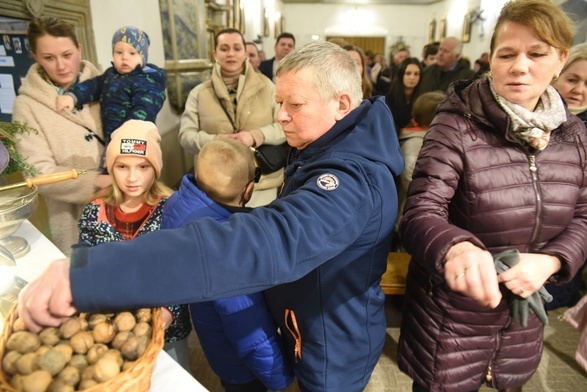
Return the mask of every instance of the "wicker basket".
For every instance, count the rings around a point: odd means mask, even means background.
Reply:
[[[152,318],[151,322],[152,332],[152,336],[150,341],[142,355],[137,359],[133,365],[108,381],[84,390],[84,392],[144,392],[148,391],[150,387],[152,371],[157,358],[164,344],[164,333],[162,315],[160,308],[154,308],[152,311]],[[12,326],[17,318],[17,307],[15,304],[5,321],[4,329],[0,338],[0,360],[4,357],[4,353],[7,340],[12,332]],[[8,375],[4,373],[0,361],[0,392],[18,392],[10,384]]]

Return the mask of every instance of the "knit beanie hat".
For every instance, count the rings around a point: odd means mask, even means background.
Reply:
[[[135,27],[131,26],[126,26],[117,30],[114,34],[112,40],[112,44],[113,50],[116,42],[123,42],[131,45],[139,53],[143,60],[142,66],[145,66],[148,61],[148,52],[150,40],[146,32]]]
[[[139,120],[128,120],[120,127],[113,132],[111,136],[111,140],[108,144],[106,155],[106,165],[109,173],[112,173],[112,169],[117,158],[122,155],[127,155],[147,158],[153,167],[155,171],[156,178],[158,179],[163,166],[162,153],[160,146],[161,137],[155,124],[151,122]]]

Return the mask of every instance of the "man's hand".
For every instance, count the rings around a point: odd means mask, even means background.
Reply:
[[[19,300],[18,309],[19,315],[23,321],[27,329],[33,332],[39,332],[43,326],[51,326],[55,327],[60,325],[78,311],[73,305],[73,301],[69,277],[69,259],[63,259],[52,262],[42,275],[37,279],[29,284],[25,288],[21,293]]]
[[[60,95],[57,97],[56,104],[56,110],[58,113],[64,110],[65,109],[73,110],[75,105],[73,97],[69,95]]]
[[[487,251],[483,250],[469,242],[463,242],[454,245],[447,251],[445,266],[445,279],[449,287],[453,290],[473,299],[483,306],[494,308],[500,303],[502,296],[499,289],[497,276],[492,255]]]

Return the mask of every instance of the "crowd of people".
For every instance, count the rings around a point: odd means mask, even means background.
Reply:
[[[367,386],[386,340],[385,296],[379,286],[393,240],[411,255],[398,350],[398,367],[413,379],[413,391],[447,390],[474,391],[484,384],[500,390],[521,388],[537,370],[543,348],[544,310],[539,294],[545,285],[564,306],[574,305],[580,298],[580,274],[587,258],[587,45],[572,46],[573,25],[564,12],[547,0],[519,0],[506,3],[497,19],[489,50],[472,65],[463,56],[463,43],[453,36],[425,46],[419,60],[405,46],[391,54],[389,67],[380,56],[339,39],[296,47],[295,35],[285,32],[276,38],[274,58],[268,59],[238,29],[226,28],[215,33],[212,75],[190,91],[180,123],[179,140],[183,149],[194,154],[194,168],[174,191],[158,180],[164,163],[155,118],[165,98],[165,71],[148,62],[149,37],[145,31],[129,25],[115,31],[112,41],[113,66],[102,74],[84,59],[71,24],[48,16],[30,21],[28,38],[34,62],[14,104],[14,118],[38,130],[22,137],[17,147],[43,175],[73,168],[89,171],[74,184],[67,182],[40,187],[49,207],[51,238],[67,257],[54,263],[22,292],[18,311],[28,330],[57,325],[78,311],[161,307],[166,330],[164,350],[189,371],[187,337],[194,328],[207,358],[226,391],[283,390],[296,379],[300,391],[361,391]],[[288,162],[268,173],[260,162],[263,148],[281,146]],[[513,311],[522,303],[533,307],[522,319]]]

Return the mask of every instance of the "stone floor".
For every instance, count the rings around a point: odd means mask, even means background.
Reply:
[[[587,391],[587,373],[576,364],[574,354],[580,334],[567,323],[558,319],[565,309],[560,309],[549,313],[549,324],[545,329],[545,348],[539,368],[528,384],[524,387],[524,391],[539,392],[568,392]],[[365,391],[370,392],[411,392],[411,379],[399,371],[396,361],[397,346],[399,332],[401,297],[397,296],[388,296],[386,305],[388,318],[387,338],[383,352]],[[194,377],[211,392],[223,392],[219,380],[209,367],[199,345],[196,335],[192,334],[189,339],[191,351],[190,363]],[[299,392],[295,383],[288,388],[285,392]],[[490,391],[491,389],[483,387],[480,391]]]

